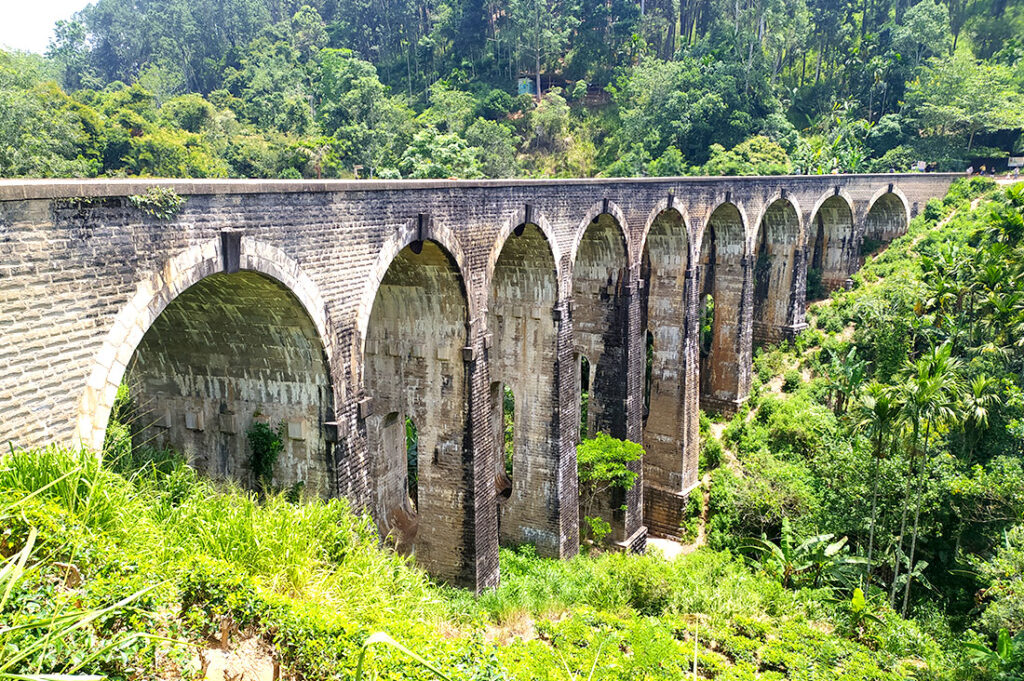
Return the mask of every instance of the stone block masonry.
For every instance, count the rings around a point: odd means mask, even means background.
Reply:
[[[182,448],[207,473],[251,482],[245,433],[256,419],[284,427],[285,445],[273,483],[346,498],[372,514],[381,530],[440,578],[479,589],[498,583],[498,542],[534,543],[545,556],[572,556],[579,543],[575,446],[581,435],[581,387],[589,389],[586,428],[642,442],[649,454],[638,468],[643,482],[628,494],[603,504],[617,544],[628,550],[642,549],[647,531],[674,537],[698,473],[698,407],[732,411],[748,396],[752,345],[793,336],[803,328],[808,276],[825,288],[838,287],[860,265],[861,246],[894,239],[929,198],[943,196],[954,175],[910,175],[482,181],[0,180],[0,442],[22,447],[67,442],[100,449],[118,385],[128,382],[136,408],[136,439]],[[171,186],[188,201],[169,222],[150,218],[127,199],[153,186]],[[505,467],[501,410],[506,387],[515,400],[510,476]]]

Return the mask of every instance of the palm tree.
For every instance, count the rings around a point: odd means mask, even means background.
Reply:
[[[984,375],[979,375],[973,379],[963,392],[961,399],[960,411],[964,433],[964,459],[968,464],[973,459],[974,449],[977,444],[981,431],[987,429],[990,410],[1001,405],[1001,399],[999,393],[1000,382],[994,378]]]
[[[867,361],[857,358],[857,348],[852,346],[845,358],[841,359],[833,354],[830,367],[827,374],[827,378],[832,396],[832,404],[834,413],[839,416],[845,412],[848,400],[859,390],[864,381],[867,370]]]
[[[959,374],[962,362],[951,354],[951,347],[948,342],[928,352],[915,363],[908,363],[908,376],[901,389],[904,400],[904,412],[912,430],[911,451],[911,462],[918,458],[918,467],[914,518],[909,556],[908,569],[912,571],[919,532],[920,515],[928,466],[928,445],[933,429],[943,423],[955,421],[956,413],[954,409],[960,387]],[[906,615],[913,576],[910,572],[906,581],[901,612]],[[923,425],[923,444],[919,450],[918,446]]]
[[[864,582],[866,590],[870,584],[873,568],[872,562],[877,515],[877,503],[879,476],[878,472],[885,445],[899,412],[900,407],[891,389],[876,380],[866,386],[861,397],[859,408],[859,419],[856,429],[864,431],[873,444],[872,493],[866,573]]]

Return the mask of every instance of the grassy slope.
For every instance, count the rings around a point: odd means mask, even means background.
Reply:
[[[53,450],[7,454],[0,469],[0,522],[4,556],[24,545],[31,526],[40,531],[29,565],[2,614],[2,621],[16,626],[35,618],[99,608],[152,587],[123,607],[46,646],[33,660],[1,672],[57,671],[135,630],[205,646],[227,626],[234,641],[256,634],[274,647],[286,673],[308,679],[349,678],[361,644],[372,631],[384,630],[458,679],[625,679],[675,679],[692,668],[694,628],[700,628],[699,675],[717,678],[895,679],[929,666],[941,677],[942,656],[935,644],[895,617],[876,628],[876,652],[844,635],[843,606],[832,608],[810,592],[794,593],[753,572],[728,554],[704,550],[671,563],[657,556],[600,555],[561,562],[535,558],[527,551],[503,553],[503,586],[477,600],[465,593],[433,584],[418,570],[379,546],[367,521],[353,516],[342,500],[293,505],[274,497],[261,504],[246,492],[205,481],[180,464],[126,478],[97,465],[93,459]],[[116,646],[80,669],[123,678],[186,677],[197,648],[138,638]],[[386,678],[426,678],[431,674],[397,652],[376,652],[372,665]],[[0,632],[0,645],[8,652],[41,640],[46,628]],[[71,564],[82,583],[67,578]]]

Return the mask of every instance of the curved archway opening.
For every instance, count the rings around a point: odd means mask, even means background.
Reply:
[[[464,483],[471,463],[466,461],[466,371],[461,349],[466,345],[467,304],[461,277],[451,256],[434,241],[424,241],[405,247],[392,261],[375,296],[366,335],[364,365],[364,389],[371,406],[365,424],[373,494],[373,515],[382,535],[392,535],[400,550],[415,554],[418,561],[440,576],[457,577],[462,566],[457,549],[468,520],[464,511],[470,488]],[[415,470],[411,465],[407,425],[411,423],[415,434]],[[410,495],[415,475],[415,497]]]
[[[696,479],[696,461],[690,461],[686,449],[687,427],[686,395],[687,387],[687,310],[693,284],[687,277],[690,265],[688,228],[682,216],[676,209],[667,209],[656,216],[648,232],[644,246],[641,266],[642,286],[642,324],[646,330],[647,368],[645,384],[644,465],[644,486],[678,492],[688,485],[690,478]]]
[[[229,478],[254,487],[261,482],[275,488],[328,496],[334,491],[334,450],[325,424],[334,421],[334,397],[328,364],[320,335],[303,306],[283,283],[253,271],[213,274],[192,285],[167,305],[140,340],[124,378],[137,412],[133,440],[138,445],[175,448],[186,454],[192,466],[212,477]],[[256,479],[260,465],[246,434],[259,422],[281,439],[281,451],[272,467]]]
[[[593,435],[601,431],[618,438],[626,438],[626,424],[628,307],[626,297],[628,259],[622,228],[611,214],[603,213],[593,219],[587,226],[577,251],[572,276],[574,340],[576,353],[588,358],[593,379],[589,382],[587,434]]]
[[[549,509],[558,507],[558,500],[550,497],[557,494],[559,474],[559,446],[551,431],[552,414],[558,409],[557,378],[558,329],[553,312],[558,300],[558,282],[552,249],[540,227],[532,222],[519,225],[506,239],[494,265],[487,313],[492,345],[488,353],[491,380],[502,386],[491,401],[495,433],[508,433],[496,442],[499,486],[508,483],[507,500],[500,504],[499,541],[505,544],[534,543],[543,555],[560,555],[558,523]]]
[[[865,219],[865,227],[860,252],[861,257],[873,254],[899,236],[905,233],[908,227],[906,208],[901,198],[895,192],[888,192],[881,195],[870,208]]]
[[[578,391],[580,403],[580,418],[579,441],[584,440],[591,436],[592,430],[589,407],[592,378],[592,369],[589,360],[584,355],[579,355],[578,358]]]
[[[737,207],[729,202],[719,206],[710,217],[702,239],[698,280],[704,322],[708,329],[701,332],[700,373],[700,399],[703,409],[715,411],[734,409],[739,400],[747,396],[743,372],[740,367],[744,350],[741,346],[741,310],[745,293],[746,272],[743,218]],[[749,381],[749,366],[746,370]]]
[[[772,203],[765,212],[759,227],[755,248],[753,298],[753,343],[760,345],[783,340],[794,324],[794,287],[796,246],[799,238],[799,218],[792,204],[783,198]]]
[[[853,253],[852,249],[854,237],[853,214],[847,201],[842,196],[831,196],[823,202],[811,222],[807,250],[808,265],[807,270],[806,300],[811,301],[823,299],[831,292],[842,287],[850,273]]]

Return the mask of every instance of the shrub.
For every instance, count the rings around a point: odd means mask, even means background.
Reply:
[[[250,463],[256,482],[266,490],[270,489],[272,483],[276,462],[284,447],[283,437],[284,427],[283,423],[275,430],[265,423],[256,420],[249,428],[246,433],[251,453]]]
[[[699,466],[700,470],[705,471],[717,468],[721,463],[723,452],[723,445],[719,439],[712,437],[706,437],[701,441],[700,458]]]
[[[186,199],[178,195],[173,188],[165,187],[150,187],[145,194],[128,196],[130,203],[147,214],[159,220],[170,220],[179,212],[185,203]]]
[[[982,626],[988,633],[995,635],[1002,629],[1007,629],[1012,636],[1024,630],[1024,592],[1020,587],[1021,577],[1024,573],[1024,525],[1019,525],[1005,533],[1003,544],[990,559],[977,565],[979,572],[989,585],[985,592],[985,609],[981,619]]]
[[[925,220],[931,222],[938,222],[943,217],[944,211],[944,203],[938,199],[934,198],[928,200],[925,207],[924,214]]]
[[[803,379],[799,370],[795,369],[790,369],[785,372],[782,385],[782,392],[791,393],[797,390],[803,383]]]

